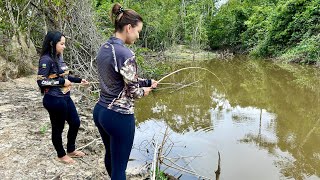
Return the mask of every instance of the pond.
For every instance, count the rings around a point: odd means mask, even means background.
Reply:
[[[215,172],[218,168],[219,152],[221,169],[220,180],[240,179],[247,180],[310,179],[320,179],[320,69],[295,65],[274,63],[268,61],[247,59],[239,57],[232,60],[215,60],[186,63],[182,65],[171,65],[176,69],[193,66],[205,68],[213,73],[199,69],[190,69],[179,72],[163,80],[156,90],[148,96],[137,101],[136,106],[136,134],[130,162],[127,166],[142,166],[153,161],[154,155],[154,146],[163,142],[164,135],[168,126],[165,144],[162,150],[165,159],[161,169],[181,179],[196,179],[203,178],[216,179]],[[180,170],[189,171],[196,175],[186,173]]]

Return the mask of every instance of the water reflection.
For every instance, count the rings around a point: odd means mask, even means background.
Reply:
[[[165,80],[166,82],[188,84],[198,81],[191,86],[179,89],[178,87],[160,90],[166,85],[160,85],[159,90],[147,98],[140,100],[137,104],[136,116],[140,127],[148,126],[155,121],[164,121],[172,129],[174,138],[186,144],[187,154],[194,154],[205,153],[204,157],[196,159],[192,164],[198,172],[213,179],[217,160],[217,151],[221,151],[222,161],[222,170],[221,179],[320,179],[320,116],[320,79],[319,70],[306,67],[287,65],[276,65],[269,62],[243,59],[230,61],[210,61],[199,64],[192,64],[188,66],[199,66],[207,68],[214,72],[224,84],[222,86],[217,78],[207,73],[196,70],[179,73]],[[135,143],[147,137],[138,135],[145,133],[138,130]],[[149,128],[153,134],[164,127]]]

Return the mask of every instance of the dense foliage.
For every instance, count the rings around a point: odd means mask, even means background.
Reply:
[[[167,0],[135,1],[125,0],[120,2],[126,7],[134,9],[144,17],[145,22],[145,26],[140,43],[144,47],[154,50],[163,50],[175,44],[183,44],[187,45],[191,48],[205,48],[209,47],[214,50],[219,49],[230,49],[235,52],[248,54],[260,57],[280,57],[294,62],[311,64],[319,60],[320,55],[318,50],[320,47],[319,41],[320,25],[320,0],[231,0],[217,9],[215,1],[209,0],[204,1],[196,0]],[[99,19],[98,24],[106,34],[110,35],[112,25],[106,16],[112,5],[111,1],[103,2],[105,1],[96,0],[95,6]]]
[[[175,44],[186,44],[193,48],[202,48],[207,46],[207,30],[206,25],[210,20],[215,11],[215,3],[211,0],[161,0],[141,1],[126,0],[118,2],[126,8],[134,9],[136,11],[144,18],[144,28],[141,37],[140,45],[153,50],[163,50]],[[112,25],[108,17],[113,3],[110,1],[95,0],[94,4],[97,14],[97,22],[103,33],[108,36],[113,32]]]
[[[178,44],[186,45],[192,49],[206,48],[217,49],[230,49],[234,51],[262,57],[278,57],[301,63],[314,63],[319,61],[320,35],[320,0],[230,0],[218,8],[216,0],[128,0],[119,1],[124,7],[134,9],[144,17],[144,27],[140,40],[137,45],[155,51],[163,51],[172,46]],[[89,41],[95,36],[102,40],[100,34],[106,38],[113,33],[113,26],[109,17],[110,9],[115,1],[89,0],[84,4],[74,0],[63,1],[59,0],[41,0],[36,2],[24,0],[6,0],[0,2],[0,26],[1,44],[7,43],[18,32],[24,33],[32,40],[36,47],[40,48],[43,36],[47,30],[57,29],[72,35],[78,41],[71,41],[79,49],[84,49],[94,56],[96,47],[85,47],[84,43],[88,30],[97,28],[94,34],[90,34]],[[0,48],[0,53],[3,54],[4,49],[2,44]],[[91,5],[90,10],[80,10]],[[79,33],[78,29],[89,29]],[[95,22],[96,27],[92,27],[91,21]],[[80,44],[78,38],[82,39]]]
[[[320,46],[319,36],[320,32],[320,0],[265,0],[261,1],[247,0],[231,0],[223,6],[212,19],[209,29],[210,29],[208,34],[210,47],[214,49],[222,48],[226,48],[243,51],[259,57],[280,57],[301,63],[313,63],[320,60],[319,50]]]

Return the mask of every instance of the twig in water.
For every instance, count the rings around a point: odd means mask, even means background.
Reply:
[[[220,153],[218,150],[218,167],[216,171],[215,172],[216,176],[216,180],[219,180],[221,171],[220,163],[221,163]]]
[[[190,174],[198,177],[202,179],[210,179],[210,178],[203,176],[200,175],[190,170],[186,169],[175,163],[169,159],[168,159],[164,157],[165,159],[171,162],[174,166],[166,164],[165,162],[162,162],[163,164],[174,169]]]
[[[166,141],[168,134],[169,127],[167,125],[166,128],[162,141],[158,154],[158,160],[157,160],[159,164],[160,162],[161,164],[162,160],[161,158],[163,149],[166,142]]]
[[[194,158],[199,157],[203,157],[199,155],[193,156],[183,156],[179,155],[179,157],[175,157],[171,158],[166,157],[166,159],[179,159],[177,160],[181,159]]]
[[[190,165],[192,161],[197,157],[195,155],[192,160],[188,161],[187,162],[186,158],[183,158],[183,157],[179,155],[180,158],[185,161],[187,166],[193,171],[196,172],[192,166]]]
[[[153,170],[151,171],[153,171],[152,176],[152,180],[155,180],[156,176],[157,162],[157,158],[158,146],[158,142],[156,142],[154,152],[154,154],[152,166]]]

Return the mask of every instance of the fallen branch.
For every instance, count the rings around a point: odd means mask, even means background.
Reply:
[[[57,180],[61,179],[61,175],[63,174],[61,171],[60,173],[51,179],[52,180]]]
[[[102,177],[106,175],[99,169],[97,169],[99,168],[94,166],[93,168],[92,164],[89,163],[85,161],[81,158],[79,158],[79,160],[86,164],[90,167],[92,167],[92,168],[97,170],[102,176]]]
[[[154,154],[152,166],[152,180],[155,180],[156,178],[156,174],[157,164],[157,159],[158,161],[157,157],[158,147],[158,142],[156,142],[154,152]]]
[[[171,168],[187,173],[198,177],[198,178],[205,179],[210,179],[210,178],[200,175],[190,170],[186,169],[183,167],[182,167],[179,165],[164,157],[165,159],[171,162],[174,166],[166,164],[165,162],[162,162],[163,164]]]
[[[77,150],[81,150],[87,147],[95,142],[99,140],[101,140],[101,138],[96,138],[98,139],[95,139],[89,143],[83,146],[76,149]]]
[[[195,156],[184,156],[178,155],[181,157],[176,157],[170,158],[166,157],[166,159],[183,159],[190,158],[203,157],[199,155]]]

